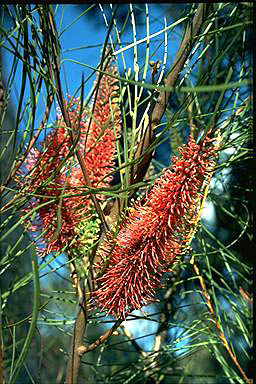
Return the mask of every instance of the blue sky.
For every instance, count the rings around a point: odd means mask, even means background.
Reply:
[[[101,50],[105,40],[107,32],[103,14],[95,20],[92,11],[78,18],[81,12],[76,6],[67,4],[55,6],[57,28],[61,35],[62,59],[62,68],[61,72],[62,82],[62,86],[65,94],[75,95],[81,85],[82,74],[84,74],[84,79],[88,79],[85,86],[85,97],[89,94],[95,79],[95,73],[89,80],[88,77],[94,72],[86,66],[96,67],[99,64],[101,56]],[[164,23],[165,9],[156,4],[149,4],[149,14],[150,34],[154,34],[164,28]],[[170,68],[170,64],[173,60],[179,45],[181,34],[179,25],[173,32],[168,31],[168,57],[167,68]],[[150,50],[151,60],[163,60],[164,50],[163,44],[158,48],[160,40],[163,40],[163,33],[150,41]],[[11,95],[13,110],[18,104],[21,82],[22,67],[19,63]],[[39,99],[36,117],[35,128],[40,125],[44,112],[45,99],[43,91]],[[4,51],[3,58],[5,78],[9,75],[13,58],[7,51]],[[133,36],[132,25],[128,21],[128,26],[122,38],[123,47],[133,42]],[[145,60],[145,53],[146,41],[138,46],[138,64],[142,71]],[[131,67],[132,73],[134,72],[133,54],[133,48],[131,48],[124,53],[127,68]],[[137,38],[138,40],[146,37],[146,27],[145,23],[138,25],[135,18]],[[103,8],[106,13],[107,22],[109,22],[109,12],[110,8],[109,4],[105,4]],[[27,83],[25,94],[25,100],[28,101],[30,96],[29,84]],[[56,118],[55,106],[51,111],[50,121],[54,122]],[[121,55],[118,55],[118,65],[121,72],[123,66]],[[24,120],[20,125],[20,132],[24,131],[26,124],[26,115]],[[167,20],[167,25],[171,25],[171,21],[170,16]],[[148,72],[147,80],[151,81],[151,76]],[[144,3],[139,5],[145,12]],[[111,38],[115,39],[115,33],[113,33]],[[33,16],[38,21],[37,15]],[[170,39],[170,33],[174,35]]]

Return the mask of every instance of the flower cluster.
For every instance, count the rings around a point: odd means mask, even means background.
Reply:
[[[111,76],[104,75],[100,81],[97,98],[88,111],[82,107],[79,98],[69,98],[65,106],[69,116],[70,126],[65,123],[62,114],[59,113],[55,128],[47,136],[40,149],[32,148],[22,168],[17,177],[17,181],[31,198],[23,211],[23,215],[28,212],[37,209],[37,215],[35,219],[29,221],[28,225],[30,230],[43,233],[43,241],[37,251],[43,256],[54,251],[61,251],[65,248],[69,253],[71,243],[73,248],[79,245],[79,225],[84,220],[95,219],[95,214],[83,173],[74,155],[70,156],[70,150],[72,146],[71,130],[75,133],[79,133],[78,149],[83,153],[91,187],[98,188],[108,187],[112,179],[113,170],[116,147],[116,140],[121,130],[121,113],[117,102],[118,88]],[[118,69],[114,66],[109,66],[107,72],[114,75]],[[84,246],[84,239],[81,235],[82,242]],[[102,194],[96,196],[101,199]]]
[[[121,225],[120,230],[117,236],[113,235],[111,240],[107,240],[104,248],[101,254],[102,262],[97,266],[101,269],[97,280],[98,288],[94,293],[94,298],[101,309],[106,311],[110,314],[125,318],[129,312],[153,301],[156,290],[160,285],[160,280],[164,272],[172,265],[188,246],[191,240],[191,233],[195,228],[198,218],[198,208],[203,197],[205,183],[209,181],[215,162],[217,147],[213,144],[213,140],[207,136],[200,144],[196,144],[195,140],[191,137],[188,145],[179,148],[179,157],[173,157],[173,165],[171,170],[167,170],[157,182],[147,196],[144,204],[138,203],[131,209],[127,219]]]

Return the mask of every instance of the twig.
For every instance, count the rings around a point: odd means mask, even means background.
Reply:
[[[165,112],[171,92],[164,91],[160,92],[156,103],[152,109],[152,114],[146,114],[147,121],[143,128],[138,146],[135,153],[134,159],[136,162],[132,168],[132,173],[129,181],[131,185],[142,181],[146,173],[152,158],[153,149],[149,149],[155,139],[155,130],[159,125],[162,118]],[[195,43],[195,39],[201,28],[210,5],[205,3],[200,3],[194,17],[192,25],[187,31],[181,44],[172,67],[165,81],[165,85],[174,87],[189,55],[192,50]],[[114,203],[110,212],[109,216],[111,219],[113,227],[117,223],[120,203],[118,198]],[[129,196],[130,197],[135,193],[134,189]]]
[[[191,263],[196,274],[200,282],[202,293],[206,301],[206,306],[207,304],[208,309],[212,316],[219,334],[219,336],[225,348],[236,366],[240,372],[246,384],[252,384],[252,382],[246,375],[246,374],[240,365],[236,357],[229,346],[228,342],[222,330],[220,323],[219,323],[214,310],[211,300],[210,296],[207,291],[205,285],[204,281],[195,262],[193,257]]]
[[[138,344],[129,331],[123,324],[120,328],[123,330],[123,334],[126,336],[133,346],[138,353],[141,354],[142,357],[146,358],[148,355],[148,353],[144,351],[143,350]]]
[[[182,42],[178,52],[172,68],[167,77],[165,83],[166,86],[170,86],[174,87],[178,79],[180,73],[183,68],[186,61],[195,43],[195,38],[199,32],[201,28],[209,8],[209,4],[204,3],[200,3],[194,17],[193,22],[191,26],[187,31]],[[166,109],[170,93],[170,92],[164,91],[160,93],[158,99],[153,111],[152,116],[152,126],[153,130],[158,126],[164,113]]]
[[[81,358],[82,355],[91,351],[98,347],[100,345],[107,341],[110,337],[121,324],[123,320],[122,318],[119,318],[112,327],[112,328],[107,331],[102,335],[94,342],[88,346],[82,346],[78,348],[78,352]]]
[[[190,101],[188,107],[188,111],[190,127],[190,133],[193,138],[196,139],[195,132],[196,134],[196,128],[197,128],[195,124],[194,125],[193,116],[193,107],[194,101],[191,96],[190,99]]]

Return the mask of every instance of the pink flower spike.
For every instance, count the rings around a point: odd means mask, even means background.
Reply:
[[[80,137],[77,145],[85,157],[85,162],[92,188],[107,188],[112,180],[114,163],[116,152],[116,138],[120,135],[121,123],[121,114],[117,99],[118,88],[111,76],[105,75],[101,79],[91,125],[89,115],[86,109],[81,110],[81,103],[79,98],[74,98],[69,96],[65,106],[68,113],[71,126],[67,127],[58,108],[56,126],[47,136],[40,149],[32,149],[29,154],[20,173],[16,176],[18,184],[24,187],[24,192],[31,196],[31,199],[24,209],[22,215],[36,209],[39,217],[33,222],[27,221],[27,226],[29,230],[43,233],[43,241],[38,249],[38,253],[44,256],[51,252],[66,250],[68,254],[81,243],[77,234],[77,227],[82,221],[91,219],[91,211],[94,207],[89,194],[84,192],[88,192],[82,171],[75,155],[69,157],[72,144],[70,132],[71,128],[76,133],[79,129]],[[110,66],[105,70],[111,74],[115,74],[118,69],[114,66]],[[97,194],[97,198],[102,200],[104,198],[102,194]],[[37,197],[33,197],[36,192]]]

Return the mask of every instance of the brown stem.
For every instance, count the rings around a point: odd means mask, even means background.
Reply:
[[[152,158],[153,149],[149,149],[155,138],[155,130],[159,125],[162,118],[165,112],[171,92],[169,91],[163,91],[159,93],[157,101],[153,108],[151,116],[148,117],[148,122],[141,135],[140,141],[136,150],[134,158],[136,162],[132,168],[132,172],[130,180],[130,185],[140,182],[144,177]],[[165,85],[168,86],[174,87],[188,57],[191,52],[196,40],[195,38],[199,32],[209,9],[209,4],[205,3],[200,3],[194,16],[192,24],[185,34],[177,54],[173,65],[165,81]],[[114,203],[109,215],[113,226],[115,225],[118,219],[119,207],[120,203],[118,198]],[[135,189],[130,193],[130,197],[135,193]]]
[[[85,302],[84,305],[80,304],[79,312],[75,323],[72,342],[72,349],[68,363],[67,367],[66,374],[65,384],[73,384],[77,383],[78,374],[79,372],[81,355],[79,352],[79,350],[83,344],[83,338],[85,331],[87,320],[87,316],[85,308],[87,307]]]
[[[209,4],[205,3],[200,3],[195,14],[192,25],[186,32],[178,52],[175,59],[174,63],[166,79],[165,84],[167,86],[174,87],[178,79],[180,73],[183,68],[185,63],[189,56],[195,43],[195,38],[199,32],[206,16],[209,8]],[[171,91],[164,91],[160,93],[152,114],[152,128],[155,129],[159,124],[165,112]]]
[[[100,345],[107,341],[110,337],[121,324],[123,320],[122,318],[119,318],[116,322],[112,327],[112,328],[107,331],[102,335],[94,342],[88,346],[82,346],[79,348],[79,352],[80,356],[93,350],[99,346]]]

